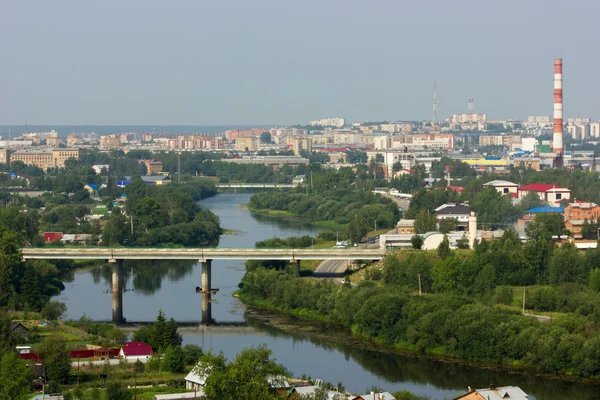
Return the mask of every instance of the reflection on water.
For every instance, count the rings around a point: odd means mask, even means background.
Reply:
[[[349,364],[355,362],[369,372],[368,379],[355,378],[348,384],[357,391],[372,384],[380,385],[388,389],[398,390],[410,387],[412,391],[440,398],[449,397],[465,391],[467,387],[480,388],[486,387],[490,384],[519,386],[534,399],[599,399],[600,386],[554,380],[538,376],[532,371],[519,373],[488,367],[488,368],[445,360],[441,360],[410,354],[381,353],[381,347],[363,343],[334,329],[321,330],[317,328],[309,329],[300,321],[289,318],[284,318],[284,324],[288,327],[292,326],[298,328],[282,330],[266,322],[264,313],[258,319],[249,314],[247,320],[249,326],[271,337],[291,340],[306,351],[319,354],[315,360],[315,365],[323,363],[328,364],[327,354],[336,353],[342,354]],[[281,316],[273,316],[280,324]],[[422,392],[424,386],[430,389]],[[431,387],[438,387],[435,391]]]
[[[179,281],[186,277],[191,275],[194,266],[197,262],[184,260],[145,260],[141,261],[131,260],[124,260],[123,275],[125,282],[130,282],[130,286],[124,289],[133,289],[144,295],[152,295],[161,289],[163,281]],[[102,283],[106,285],[110,285],[112,281],[112,265],[105,265],[105,266],[89,269],[95,284]]]

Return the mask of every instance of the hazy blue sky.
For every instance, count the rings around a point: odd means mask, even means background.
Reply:
[[[438,118],[467,110],[467,96],[475,97],[475,112],[486,112],[492,120],[552,114],[553,58],[564,57],[565,116],[600,116],[600,0],[448,0],[330,1],[324,0],[156,1],[148,0],[106,1],[2,1],[0,5],[0,124],[133,124],[282,124],[304,123],[311,119],[340,116],[350,119],[430,119],[432,114],[432,82],[438,80]]]

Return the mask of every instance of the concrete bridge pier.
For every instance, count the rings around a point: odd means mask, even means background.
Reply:
[[[110,259],[109,261],[112,265],[112,322],[116,325],[122,324],[126,321],[123,315],[123,303],[122,298],[124,286],[123,269],[123,259]]]
[[[292,260],[292,262],[294,266],[295,275],[300,276],[301,268],[301,260]]]
[[[201,285],[202,284],[201,290],[202,298],[202,313],[201,326],[207,326],[212,324],[212,315],[211,292],[212,288],[211,279],[211,274],[212,260],[201,259],[200,261],[202,266]]]

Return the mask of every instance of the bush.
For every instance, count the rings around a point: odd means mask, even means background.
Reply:
[[[56,301],[50,301],[44,306],[41,312],[42,318],[49,320],[58,320],[63,316],[67,309],[66,305],[64,303]]]
[[[513,291],[511,287],[509,286],[498,286],[495,290],[494,299],[494,303],[497,304],[512,305],[513,301]]]

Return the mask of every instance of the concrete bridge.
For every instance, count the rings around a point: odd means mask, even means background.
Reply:
[[[294,184],[263,184],[257,183],[255,184],[216,184],[215,186],[218,188],[230,188],[234,189],[251,188],[294,188],[298,186]]]
[[[201,287],[196,287],[196,292],[202,294],[202,325],[208,325],[212,323],[211,303],[211,296],[216,290],[212,288],[211,281],[212,260],[285,260],[296,264],[296,270],[299,275],[301,260],[352,260],[356,259],[377,260],[384,258],[386,253],[386,249],[370,249],[353,247],[345,249],[305,249],[205,248],[146,248],[124,247],[115,248],[105,247],[48,247],[40,248],[31,247],[21,249],[23,259],[98,259],[105,260],[112,264],[112,320],[114,324],[122,324],[126,321],[123,317],[122,296],[124,291],[123,260],[197,260],[202,264]]]

